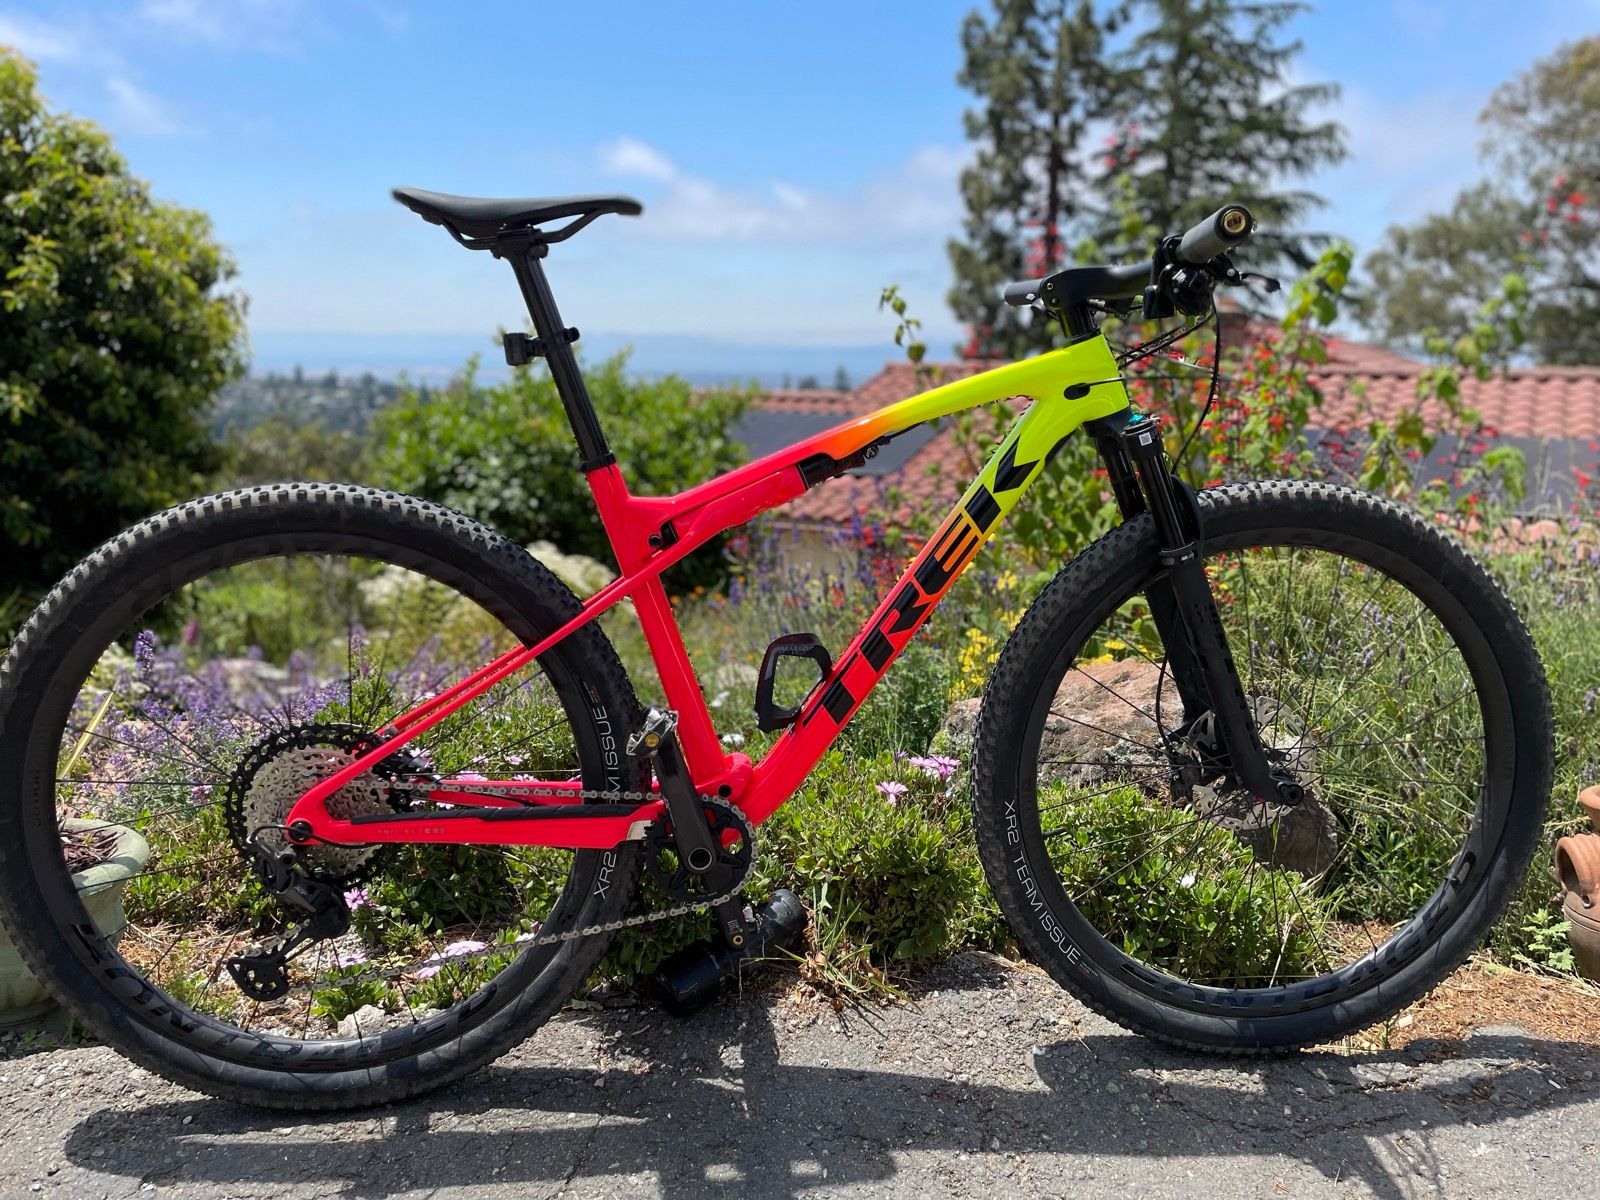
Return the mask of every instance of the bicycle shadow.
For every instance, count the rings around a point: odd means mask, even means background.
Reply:
[[[1003,1159],[1046,1154],[1141,1157],[1291,1155],[1311,1163],[1326,1179],[1362,1183],[1379,1197],[1443,1194],[1443,1177],[1431,1137],[1457,1121],[1490,1125],[1600,1095],[1600,1084],[1576,1082],[1600,1063],[1592,1046],[1477,1035],[1465,1043],[1431,1043],[1370,1055],[1307,1054],[1244,1070],[1110,1031],[1035,1047],[1028,1084],[1004,1087],[870,1065],[799,1065],[782,1060],[770,1002],[747,998],[688,1023],[669,1023],[655,1013],[601,1014],[591,1030],[661,1061],[648,1074],[619,1076],[550,1066],[502,1065],[432,1097],[380,1110],[322,1117],[263,1113],[201,1098],[126,1110],[100,1110],[70,1131],[65,1151],[74,1164],[158,1184],[213,1184],[224,1190],[302,1182],[318,1195],[374,1197],[405,1189],[568,1188],[680,1197],[781,1198],[821,1186],[887,1186],[899,1171],[895,1155],[928,1151]],[[1548,1063],[1566,1064],[1568,1085],[1552,1084]],[[1466,1046],[1470,1057],[1428,1061]]]

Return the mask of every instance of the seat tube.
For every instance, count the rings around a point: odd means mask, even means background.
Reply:
[[[582,458],[580,469],[586,473],[614,462],[573,352],[542,265],[548,247],[535,240],[500,252],[512,265],[538,337],[543,344],[543,353],[577,441]]]
[[[698,781],[712,776],[723,770],[725,756],[661,579],[656,576],[643,584],[632,594],[636,610],[670,706],[679,714],[678,736],[692,777]]]

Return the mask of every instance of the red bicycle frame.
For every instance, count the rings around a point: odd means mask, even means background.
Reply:
[[[588,598],[577,615],[537,641],[509,651],[391,721],[384,740],[302,795],[286,818],[295,839],[358,844],[393,842],[542,845],[606,850],[637,836],[662,813],[662,801],[576,806],[558,793],[580,789],[573,781],[441,779],[430,789],[430,800],[467,807],[352,822],[331,816],[323,802],[346,784],[518,671],[626,597],[631,597],[670,705],[678,713],[678,738],[696,792],[729,797],[756,823],[765,819],[794,793],[899,654],[1040,472],[1051,451],[1084,422],[1126,409],[1127,397],[1108,345],[1097,333],[1056,351],[959,380],[845,423],[674,496],[634,497],[603,442],[535,254],[513,261],[551,366],[586,460],[583,469],[621,572],[620,577]],[[868,448],[925,421],[1017,395],[1033,399],[968,488],[801,707],[800,714],[758,763],[723,749],[661,579],[662,572],[717,535],[772,509],[852,467]],[[505,819],[492,810],[510,807],[529,812],[530,806],[552,806],[532,819]],[[504,790],[556,792],[516,798],[473,792],[487,783]]]

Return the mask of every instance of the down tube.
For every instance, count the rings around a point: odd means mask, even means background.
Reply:
[[[930,538],[842,656],[832,673],[814,692],[793,726],[786,731],[756,768],[741,807],[754,822],[764,820],[794,792],[902,650],[1042,470],[1051,451],[1084,420],[1126,406],[1126,395],[1119,380],[1094,385],[1093,399],[1044,401],[1033,404],[1001,443],[959,503]],[[1108,408],[1109,390],[1114,389],[1118,397]]]

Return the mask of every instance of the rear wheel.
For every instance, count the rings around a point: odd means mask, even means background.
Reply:
[[[1191,1047],[1247,1052],[1324,1042],[1385,1018],[1430,989],[1476,945],[1522,879],[1538,838],[1552,780],[1550,706],[1543,673],[1528,633],[1495,583],[1457,544],[1404,509],[1350,490],[1294,482],[1225,487],[1200,494],[1206,565],[1226,639],[1270,760],[1305,788],[1300,804],[1260,804],[1231,777],[1208,720],[1184,706],[1146,596],[1163,578],[1151,521],[1140,517],[1103,538],[1061,572],[1032,605],[1003,650],[983,701],[974,750],[976,822],[986,874],[1023,948],[1086,1003],[1130,1028]]]
[[[0,906],[29,964],[95,1033],[152,1069],[195,1088],[255,1104],[331,1108],[395,1100],[450,1080],[493,1058],[549,1018],[598,964],[608,937],[532,946],[532,938],[616,920],[627,913],[639,870],[638,852],[450,845],[314,846],[296,852],[304,871],[342,894],[353,919],[348,933],[315,942],[289,962],[289,994],[256,1000],[232,980],[226,961],[285,928],[291,916],[252,876],[252,837],[289,847],[279,827],[298,794],[357,755],[393,717],[577,613],[578,600],[520,547],[448,510],[400,496],[347,487],[298,484],[209,496],[152,518],[99,549],[45,599],[6,657],[0,701]],[[589,789],[641,789],[641,765],[621,755],[621,734],[638,720],[638,705],[620,662],[592,624],[335,794],[328,805],[341,815],[424,808],[429,773],[580,780]],[[105,936],[89,923],[84,882],[67,860],[114,838],[131,876]]]

